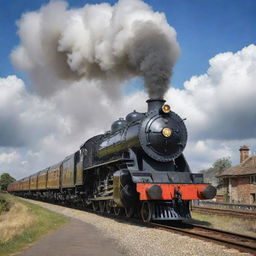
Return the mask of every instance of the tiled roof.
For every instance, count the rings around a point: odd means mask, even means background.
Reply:
[[[229,168],[223,172],[219,175],[215,176],[217,177],[234,176],[242,176],[247,175],[256,174],[256,156],[252,156],[246,159],[241,163],[235,166]]]

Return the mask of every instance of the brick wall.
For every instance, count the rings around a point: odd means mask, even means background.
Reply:
[[[238,198],[239,198],[238,194],[238,190],[237,188],[238,182],[236,178],[230,178],[229,181],[229,192],[230,202],[234,203],[237,202],[238,202]]]
[[[249,201],[250,205],[252,203],[256,204],[254,203],[256,203],[255,201],[253,202],[253,198],[251,194],[256,194],[256,184],[249,184],[250,199]]]
[[[253,203],[251,194],[254,193],[256,193],[256,184],[250,184],[249,181],[249,177],[239,177],[237,178],[232,178],[230,179],[231,189],[230,198],[230,202],[238,203],[242,203],[247,204]]]

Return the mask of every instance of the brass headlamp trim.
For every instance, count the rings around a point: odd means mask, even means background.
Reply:
[[[162,109],[163,113],[167,113],[166,114],[170,112],[171,110],[170,106],[168,104],[164,104],[161,109]]]
[[[172,134],[172,130],[170,128],[166,127],[167,128],[163,128],[162,133],[163,136],[167,138],[171,136]]]

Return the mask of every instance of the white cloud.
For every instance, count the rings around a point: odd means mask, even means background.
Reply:
[[[177,57],[178,49],[175,30],[167,24],[164,14],[155,13],[146,5],[140,1],[133,0],[133,7],[126,5],[129,1],[120,1],[119,7],[112,7],[106,3],[96,6],[89,6],[75,10],[68,10],[66,2],[54,1],[37,11],[24,14],[18,24],[21,43],[12,53],[12,59],[15,65],[29,74],[31,79],[31,87],[26,87],[23,81],[15,76],[0,79],[0,155],[1,171],[5,170],[19,178],[32,173],[62,159],[67,155],[75,151],[86,139],[110,129],[112,122],[120,117],[124,117],[133,110],[146,111],[146,93],[141,92],[125,95],[121,93],[122,84],[127,83],[127,79],[139,72],[133,68],[127,71],[127,66],[123,67],[123,60],[127,65],[127,58],[136,62],[136,58],[128,54],[133,32],[132,21],[151,21],[159,27],[165,35],[170,35],[168,39],[174,47],[173,64]],[[185,156],[193,171],[209,167],[217,158],[230,156],[235,164],[239,158],[238,147],[246,143],[256,152],[256,84],[256,45],[251,45],[235,53],[230,52],[218,54],[209,61],[210,66],[206,73],[192,78],[184,83],[184,89],[170,88],[165,97],[172,108],[182,117],[186,117],[189,139],[185,152]],[[95,79],[96,76],[101,77],[105,71],[104,79]],[[110,17],[113,26],[109,29]],[[98,11],[101,15],[93,15]]]
[[[247,139],[256,137],[256,128],[255,124],[256,110],[256,104],[255,100],[256,90],[256,45],[251,45],[235,53],[223,53],[217,55],[209,61],[210,67],[205,75],[195,76],[184,83],[185,89],[181,90],[171,88],[168,92],[167,97],[177,111],[188,118],[187,122],[190,129],[190,135],[192,139],[221,139],[219,140]]]
[[[1,166],[20,177],[60,160],[70,153],[75,151],[87,138],[108,130],[114,120],[127,114],[135,109],[139,111],[145,111],[147,107],[145,101],[147,97],[144,92],[138,92],[112,100],[102,91],[100,82],[81,80],[72,84],[48,99],[39,97],[28,92],[23,82],[15,76],[0,79],[0,88],[2,99],[0,103],[1,143],[3,159],[7,159],[5,154],[12,156],[12,152],[16,152],[15,158],[8,162],[2,162]],[[255,120],[255,112],[256,106],[254,81],[256,81],[255,72],[252,68],[255,63],[255,56],[256,46],[251,45],[236,53],[229,53],[219,54],[210,60],[210,67],[206,74],[192,78],[186,82],[183,90],[172,88],[167,93],[166,98],[174,110],[183,117],[187,117],[187,124],[189,139],[185,153],[187,159],[193,171],[209,167],[218,158],[230,156],[235,164],[239,161],[239,154],[238,150],[240,145],[247,144],[251,147],[252,151],[256,151]]]
[[[48,99],[32,94],[27,90],[22,80],[13,75],[8,77],[0,79],[0,94],[3,98],[0,104],[0,153],[2,152],[1,168],[2,168],[18,177],[28,174],[61,160],[67,155],[78,149],[81,144],[91,137],[95,135],[109,130],[113,121],[120,117],[125,117],[127,114],[135,109],[143,111],[147,108],[145,103],[146,95],[142,92],[129,96],[129,101],[126,97],[121,97],[114,101],[110,100],[102,91],[99,83],[83,80],[74,83]],[[10,161],[13,149],[16,153],[16,157]]]
[[[206,74],[198,76],[194,76],[188,81],[184,83],[184,89],[179,89],[171,88],[168,92],[166,97],[175,111],[183,117],[187,118],[186,122],[189,140],[186,152],[194,170],[202,169],[208,166],[217,159],[222,157],[231,156],[233,163],[237,163],[239,159],[239,154],[238,150],[240,145],[248,144],[255,152],[256,148],[256,103],[255,99],[256,91],[256,45],[250,45],[235,53],[230,52],[218,54],[209,61],[210,66]]]
[[[14,150],[14,152],[8,153],[4,153],[0,154],[0,164],[10,164],[18,158],[17,154]]]
[[[47,134],[51,131],[55,131],[62,117],[52,110],[55,108],[54,103],[51,102],[28,93],[23,81],[15,76],[9,76],[6,78],[0,78],[0,99],[1,97],[0,106],[0,146],[11,147],[18,147],[33,144],[35,140]]]

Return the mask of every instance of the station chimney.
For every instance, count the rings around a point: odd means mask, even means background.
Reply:
[[[240,163],[241,163],[246,159],[249,157],[249,147],[245,145],[241,146],[240,146],[239,152],[240,150]]]

